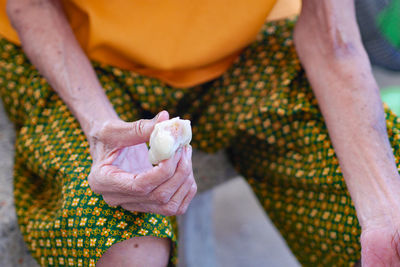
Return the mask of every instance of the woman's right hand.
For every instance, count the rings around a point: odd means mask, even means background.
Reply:
[[[90,133],[89,140],[91,153],[93,160],[91,171],[88,178],[89,185],[94,192],[102,195],[105,202],[111,206],[120,206],[125,209],[131,211],[156,213],[168,216],[183,214],[196,193],[197,189],[193,174],[191,158],[192,150],[190,146],[178,150],[173,157],[153,167],[148,160],[148,150],[146,144],[156,123],[166,120],[170,117],[164,110],[151,120],[141,120],[128,123],[120,120],[108,122]]]
[[[38,5],[36,0],[8,0],[7,5],[7,13],[13,26],[17,32],[25,53],[38,70],[66,104],[77,119],[90,144],[90,151],[93,159],[93,163],[89,177],[89,184],[94,192],[103,195],[104,200],[110,205],[119,206],[131,211],[152,212],[168,215],[183,213],[196,192],[196,185],[193,178],[191,163],[191,148],[177,152],[174,157],[161,163],[154,168],[148,161],[146,144],[156,122],[168,119],[168,113],[162,112],[156,120],[144,120],[128,123],[119,119],[105,93],[89,60],[77,41],[64,12],[61,1],[44,0]]]

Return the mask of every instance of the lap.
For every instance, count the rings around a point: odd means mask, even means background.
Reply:
[[[94,266],[97,260],[112,246],[122,241],[138,237],[152,236],[172,240],[174,248],[176,244],[176,236],[174,228],[174,219],[160,215],[125,211],[121,208],[108,206],[99,195],[94,194],[89,187],[87,180],[91,165],[88,143],[76,120],[69,111],[67,107],[25,58],[19,48],[2,39],[2,48],[9,46],[10,59],[0,61],[0,77],[4,79],[0,87],[0,93],[10,117],[17,127],[17,133],[14,175],[14,192],[17,215],[21,231],[33,256],[43,265],[61,265]],[[116,89],[107,91],[117,110],[129,118],[140,117],[135,113],[134,104],[129,101],[117,82],[112,82],[112,76],[106,85]],[[176,251],[170,261],[176,262]],[[25,70],[18,74],[19,66]]]
[[[243,52],[230,69],[221,77],[207,84],[191,88],[172,88],[159,81],[117,68],[95,64],[97,74],[111,102],[123,120],[133,120],[167,109],[173,116],[178,115],[191,120],[193,127],[193,146],[209,152],[227,147],[232,163],[248,180],[266,210],[300,261],[307,265],[356,262],[359,258],[359,225],[325,126],[315,99],[296,55],[291,35],[295,21],[280,21],[266,24],[255,42]],[[171,223],[168,218],[159,215],[134,213],[107,206],[88,186],[86,178],[91,164],[87,142],[78,124],[61,101],[23,57],[13,49],[6,50],[3,43],[3,53],[7,52],[20,62],[8,59],[0,61],[0,93],[10,116],[19,128],[15,170],[15,192],[18,216],[22,231],[32,251],[40,261],[66,261],[71,257],[73,261],[90,263],[90,259],[98,259],[110,245],[134,236],[149,235],[176,239]],[[392,114],[387,113],[389,137],[399,159],[400,120]],[[23,75],[17,75],[19,65],[23,65]],[[12,86],[4,83],[6,78],[15,82]]]

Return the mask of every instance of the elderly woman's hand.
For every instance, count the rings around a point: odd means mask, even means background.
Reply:
[[[96,193],[102,195],[105,202],[111,206],[120,206],[128,211],[149,212],[170,216],[184,213],[197,190],[193,175],[191,156],[192,151],[190,146],[177,151],[173,157],[153,167],[148,160],[148,150],[146,144],[155,124],[169,118],[168,112],[162,112],[152,120],[141,120],[130,123],[119,121],[109,122],[90,134],[89,141],[93,164],[88,179],[91,189]]]
[[[400,266],[400,220],[396,221],[392,219],[386,221],[381,218],[378,219],[382,221],[377,225],[363,229],[361,237],[361,247],[362,245],[361,257],[362,267],[375,266]]]

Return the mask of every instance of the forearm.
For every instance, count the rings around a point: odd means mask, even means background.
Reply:
[[[387,136],[385,118],[379,94],[379,90],[372,75],[369,61],[361,42],[355,18],[353,1],[349,0],[305,0],[295,37],[295,41],[297,50],[319,104],[320,109],[323,115],[348,188],[356,207],[359,219],[362,226],[369,222],[369,217],[391,212],[391,206],[398,207],[400,189],[399,176],[392,151]]]
[[[12,24],[18,33],[24,50],[27,56],[39,71],[47,80],[52,87],[60,96],[80,123],[86,135],[88,135],[92,128],[108,120],[117,118],[116,114],[103,91],[92,66],[76,40],[63,11],[59,1],[51,0],[25,0],[21,1],[15,0],[8,0],[7,11]]]

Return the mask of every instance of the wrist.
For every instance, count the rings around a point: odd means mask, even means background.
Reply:
[[[356,209],[358,219],[362,229],[369,229],[379,227],[383,225],[387,225],[389,223],[400,222],[400,177],[398,173],[389,177],[383,178],[377,178],[372,181],[367,180],[363,183],[360,183],[356,190],[349,190]]]
[[[94,87],[89,87],[85,90],[81,90],[73,94],[66,94],[63,90],[59,93],[61,97],[66,103],[73,114],[77,119],[83,131],[88,138],[92,135],[91,133],[96,131],[100,129],[106,124],[113,121],[119,121],[121,120],[106,96],[101,86]],[[67,90],[67,92],[71,92],[71,90]]]
[[[294,30],[294,43],[298,54],[302,64],[308,64],[312,66],[317,60],[320,63],[326,63],[331,68],[333,63],[350,62],[351,64],[355,60],[363,60],[368,59],[367,55],[364,50],[355,16],[354,3],[351,2],[344,5],[341,1],[327,0],[329,1],[308,0],[303,2],[302,9]]]
[[[84,132],[89,142],[89,143],[93,143],[94,140],[98,139],[99,136],[111,125],[117,125],[125,122],[122,120],[117,116],[109,115],[111,116],[104,116],[93,118],[88,118],[85,123],[86,126],[81,128],[85,128]]]
[[[110,124],[122,122],[122,121],[112,107],[110,103],[105,103],[105,105],[94,105],[91,108],[90,104],[82,106],[78,109],[74,110],[73,112],[75,116],[78,120],[82,129],[88,140],[90,142],[97,133],[104,129],[107,124]]]

